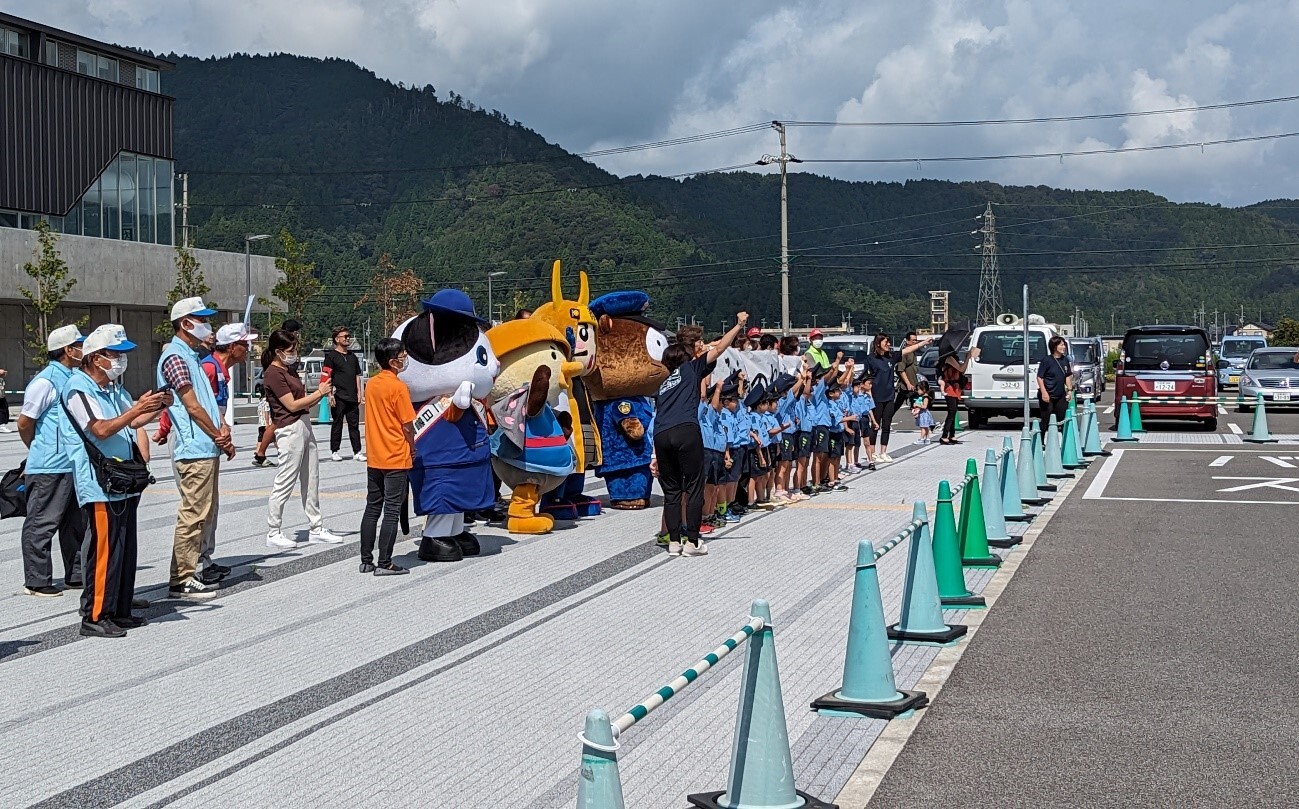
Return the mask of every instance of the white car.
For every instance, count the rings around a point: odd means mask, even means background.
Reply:
[[[977,429],[993,417],[1022,418],[1024,390],[1024,330],[1022,326],[986,326],[975,329],[971,338],[971,346],[979,349],[979,356],[966,367],[969,381],[964,400],[970,428]],[[1038,408],[1036,373],[1038,365],[1047,355],[1048,341],[1059,333],[1049,325],[1031,324],[1028,328],[1029,394],[1031,411],[1036,412]]]

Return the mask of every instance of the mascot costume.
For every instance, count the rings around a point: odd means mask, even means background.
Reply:
[[[500,367],[469,297],[458,289],[442,289],[423,303],[423,312],[400,325],[393,336],[403,341],[408,355],[407,367],[398,375],[409,388],[415,410],[415,455],[410,477],[416,514],[427,516],[418,554],[423,561],[450,562],[479,553],[478,541],[465,529],[464,512],[490,508],[495,504],[485,406],[479,401],[488,394]]]
[[[650,466],[653,454],[652,424],[654,411],[651,397],[670,373],[661,361],[668,343],[662,325],[643,316],[649,304],[649,296],[642,292],[624,291],[607,294],[591,302],[590,309],[597,319],[597,350],[595,367],[585,380],[594,400],[603,450],[603,461],[594,471],[605,480],[612,507],[619,509],[645,509],[649,504],[653,479]]]
[[[563,385],[563,370],[569,359],[569,345],[564,335],[548,324],[535,318],[507,321],[489,330],[487,336],[501,366],[490,394],[497,429],[491,436],[492,465],[497,475],[512,491],[507,524],[508,532],[520,534],[543,534],[553,529],[553,516],[535,511],[542,495],[560,486],[575,468],[575,453],[554,411]]]
[[[562,419],[571,419],[572,441],[576,457],[575,470],[558,489],[543,499],[542,510],[558,519],[573,519],[598,515],[601,509],[600,501],[583,493],[586,469],[599,466],[602,461],[602,446],[590,395],[583,379],[593,370],[597,357],[596,324],[588,306],[589,296],[588,278],[585,272],[580,272],[580,292],[577,301],[564,299],[560,263],[557,259],[552,266],[552,300],[536,308],[530,318],[547,323],[564,335],[570,347],[571,358],[564,368],[561,383],[566,401],[558,409]]]

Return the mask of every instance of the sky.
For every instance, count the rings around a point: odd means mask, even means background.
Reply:
[[[806,0],[293,0],[5,0],[9,12],[113,43],[198,56],[280,52],[350,59],[392,81],[435,86],[443,98],[452,90],[486,109],[498,109],[574,153],[673,139],[779,121],[924,122],[1067,116],[1178,108],[1299,95],[1299,50],[1292,41],[1299,24],[1299,0],[1162,0],[967,0]],[[853,180],[968,179],[1069,188],[1147,189],[1175,200],[1238,205],[1299,194],[1299,137],[1165,151],[974,162],[936,162],[925,158],[1069,152],[1193,143],[1299,131],[1299,102],[1096,121],[954,127],[790,127],[788,152],[807,162],[791,168]],[[775,130],[764,130],[594,159],[618,174],[676,174],[751,163],[780,149]],[[865,158],[907,160],[901,164],[815,163]]]

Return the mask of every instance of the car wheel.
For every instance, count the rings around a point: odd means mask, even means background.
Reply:
[[[1250,412],[1250,408],[1238,401],[1236,408],[1236,413],[1244,414]]]
[[[1215,418],[1206,419],[1204,423],[1207,432],[1215,432],[1218,428],[1218,420],[1215,416]]]
[[[984,425],[986,421],[985,417],[977,410],[968,410],[968,423],[969,429],[974,430],[981,429]]]

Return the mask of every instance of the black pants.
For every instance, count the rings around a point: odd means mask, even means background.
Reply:
[[[955,438],[957,415],[960,402],[959,398],[949,395],[945,397],[946,411],[946,418],[943,425],[941,436],[942,439],[951,439]]]
[[[682,537],[682,503],[685,502],[685,537],[692,542],[698,542],[703,509],[704,451],[700,427],[696,422],[676,426],[654,435],[655,454],[657,459],[660,485],[664,494],[664,522],[671,541],[680,541]]]
[[[344,418],[347,424],[351,446],[354,454],[360,452],[362,447],[359,426],[359,403],[335,399],[335,403],[331,410],[331,433],[330,444],[331,452],[338,452],[341,446],[343,424]]]
[[[881,449],[886,448],[890,440],[891,422],[895,411],[896,401],[891,398],[886,401],[878,401],[873,411],[879,426],[878,440],[874,443]]]
[[[131,497],[125,500],[91,503],[84,507],[85,518],[89,527],[83,549],[83,563],[84,588],[81,595],[81,615],[88,621],[98,621],[104,618],[124,618],[130,616],[136,576],[138,550],[137,543],[137,513],[139,497]]]
[[[367,472],[367,497],[361,525],[360,551],[362,563],[374,564],[373,552],[378,528],[378,565],[383,566],[390,564],[396,538],[399,518],[404,510],[408,476],[407,470],[384,470],[369,468]],[[377,527],[381,512],[383,518],[381,527]]]
[[[1063,428],[1068,401],[1068,396],[1062,395],[1058,398],[1053,397],[1047,402],[1041,402],[1040,417],[1041,438],[1045,441],[1051,416],[1055,414],[1058,428]]]
[[[9,423],[10,419],[9,408],[9,404],[6,397],[4,395],[0,395],[0,425],[5,425]]]
[[[25,586],[31,588],[51,586],[53,582],[53,570],[51,548],[54,535],[58,535],[65,582],[83,581],[80,563],[80,553],[85,534],[84,512],[77,505],[73,473],[24,475],[27,489],[27,514],[22,526],[21,539]]]

